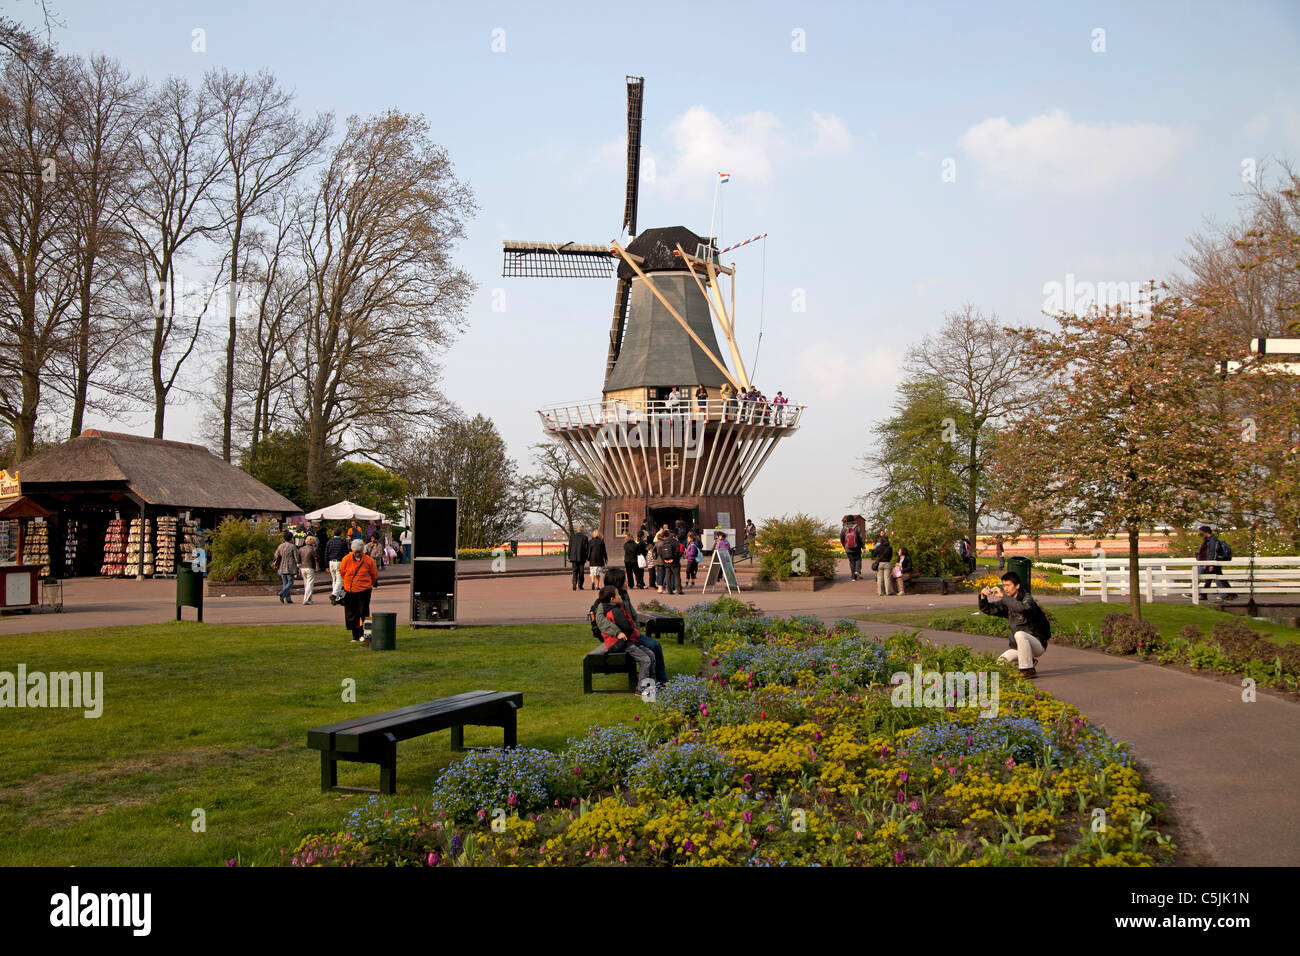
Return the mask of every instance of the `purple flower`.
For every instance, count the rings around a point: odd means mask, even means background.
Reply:
[[[900,784],[904,784],[908,781],[909,777],[908,771],[905,770],[901,771],[900,770],[899,779]]]
[[[429,852],[427,859],[428,866],[433,867],[437,866],[440,861],[440,857],[437,853]]]
[[[518,796],[514,793],[510,793],[507,802],[509,807],[517,807],[519,804]]]
[[[688,837],[684,842],[682,846],[683,851],[689,854],[695,850],[695,846],[693,842]]]
[[[895,850],[893,856],[894,856],[894,860],[897,865],[901,865],[904,861],[904,855],[903,851],[899,850]]]
[[[238,862],[237,858],[225,861],[225,867],[238,867]]]
[[[747,824],[752,823],[753,817],[752,811],[746,810],[742,812],[742,820]]]
[[[909,809],[913,812],[919,812],[919,803],[916,801],[911,801],[909,804]]]
[[[902,791],[898,791],[895,798],[896,802],[901,803],[905,801],[905,796]]]

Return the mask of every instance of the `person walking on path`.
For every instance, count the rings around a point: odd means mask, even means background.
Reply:
[[[647,562],[647,568],[650,582],[649,586],[655,587],[658,593],[662,593],[662,581],[661,576],[662,566],[658,554],[657,546],[660,536],[656,534],[653,538],[648,535],[645,543]]]
[[[364,625],[370,616],[371,595],[378,579],[378,568],[373,558],[363,552],[361,539],[354,539],[349,554],[341,561],[340,572],[343,581],[345,626],[351,633],[353,642],[368,644],[364,637]]]
[[[314,585],[319,563],[318,539],[310,534],[299,551],[299,563],[304,585],[304,597],[302,603],[305,606],[313,604]]]
[[[410,564],[412,557],[412,544],[413,538],[410,528],[405,528],[401,535],[400,539],[403,563]]]
[[[594,590],[598,590],[604,586],[604,578],[608,562],[608,550],[600,529],[595,529],[589,544],[588,559],[590,563],[590,572],[592,577]]]
[[[698,564],[701,555],[698,538],[693,532],[688,532],[688,540],[683,555],[686,562],[685,570],[686,582],[692,585],[696,584],[696,579]]]
[[[291,604],[291,592],[298,569],[298,551],[293,542],[294,538],[293,532],[285,530],[283,534],[283,542],[277,547],[274,557],[274,567],[280,578],[282,584],[278,594],[281,604]]]
[[[347,555],[349,548],[347,540],[343,537],[343,529],[337,525],[333,534],[325,544],[325,561],[331,575],[331,588],[330,599],[332,605],[338,605],[343,599],[344,593],[342,579],[339,569],[343,558]]]
[[[663,564],[665,583],[669,594],[684,594],[681,579],[681,563],[682,547],[677,537],[669,532],[665,532],[658,545],[659,556]]]
[[[840,534],[840,540],[850,564],[851,580],[861,580],[861,556],[864,543],[862,532],[853,516],[845,515]]]
[[[637,564],[638,548],[638,542],[629,531],[623,544],[623,566],[628,589],[635,588],[638,568]],[[609,581],[609,574],[605,577]]]
[[[1030,593],[1022,592],[1019,575],[1009,570],[1001,576],[1002,587],[984,587],[979,594],[978,607],[983,614],[1008,618],[1009,647],[999,659],[1017,663],[1021,677],[1036,678],[1036,662],[1044,654],[1050,638],[1050,625],[1044,612]]]
[[[635,574],[634,579],[629,579],[629,588],[631,585],[631,581],[635,579],[635,586],[639,589],[646,589],[645,572],[648,562],[647,531],[643,528],[637,535],[636,544],[636,556],[634,560]]]
[[[1221,541],[1208,525],[1201,525],[1199,531],[1203,540],[1196,556],[1197,561],[1232,560],[1232,550],[1225,542]],[[1212,580],[1202,580],[1200,587],[1205,588],[1216,584],[1219,590],[1218,601],[1233,598],[1237,595],[1225,593],[1228,582],[1219,577]],[[1222,575],[1223,571],[1222,565],[1201,566],[1200,571],[1201,575]]]
[[[585,589],[585,583],[583,577],[583,567],[587,560],[588,546],[588,540],[583,525],[578,525],[577,530],[571,535],[568,546],[568,559],[572,566],[572,590]]]
[[[370,535],[369,542],[364,549],[365,553],[374,560],[377,568],[385,567],[386,559],[384,551],[384,547],[377,532]]]
[[[873,568],[876,572],[879,596],[888,596],[890,592],[889,585],[889,578],[892,566],[893,550],[886,532],[883,528],[876,537],[871,554],[873,561]]]

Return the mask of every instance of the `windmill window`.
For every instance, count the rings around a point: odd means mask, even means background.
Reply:
[[[673,451],[669,451],[664,453],[663,459],[665,468],[670,469],[676,469],[678,466],[678,457],[677,453]]]
[[[615,516],[615,537],[625,537],[628,535],[630,522],[630,513],[626,512],[618,512]]]

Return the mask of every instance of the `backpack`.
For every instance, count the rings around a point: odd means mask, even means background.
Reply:
[[[603,643],[605,639],[605,635],[599,629],[598,621],[604,617],[600,612],[600,606],[601,602],[597,600],[590,606],[588,617],[591,630],[593,637],[598,641]]]
[[[1216,557],[1221,560],[1229,561],[1233,560],[1233,552],[1231,546],[1225,541],[1220,540],[1218,543],[1218,553]]]
[[[845,545],[846,549],[857,549],[861,546],[858,529],[856,525],[851,525],[846,533],[845,540]]]
[[[661,560],[668,563],[672,562],[677,558],[678,552],[678,542],[674,537],[670,536],[662,540],[657,547],[657,552]]]

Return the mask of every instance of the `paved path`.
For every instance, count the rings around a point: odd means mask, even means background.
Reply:
[[[1212,863],[1223,865],[1300,865],[1300,704],[1261,693],[1253,704],[1242,702],[1240,685],[1099,653],[1052,645],[1042,662],[1038,684],[1104,725],[1110,734],[1131,744],[1150,776],[1170,794],[1172,807],[1182,821],[1198,832]],[[39,631],[158,623],[174,619],[174,581],[83,579],[65,583],[66,613],[0,618],[0,670],[17,663],[24,641],[39,640]],[[574,593],[567,578],[549,576],[459,581],[460,623],[486,625],[581,621],[594,597],[590,589]],[[828,620],[875,611],[972,608],[973,595],[878,597],[874,580],[850,582],[846,570],[832,587],[816,592],[742,592],[741,596],[774,614],[810,613]],[[208,598],[204,620],[218,624],[319,623],[325,635],[345,641],[341,609],[332,607],[323,591],[311,607],[281,605],[273,598]],[[372,610],[397,612],[399,623],[407,623],[408,581],[391,579],[374,593]],[[1004,646],[1001,640],[926,630],[932,640],[994,650]],[[634,601],[657,597],[667,605],[684,607],[705,599],[698,586],[684,596],[658,596],[652,590],[634,592]],[[870,633],[887,634],[895,628],[886,624],[865,624]],[[1067,598],[1044,598],[1044,603],[1074,602]]]

